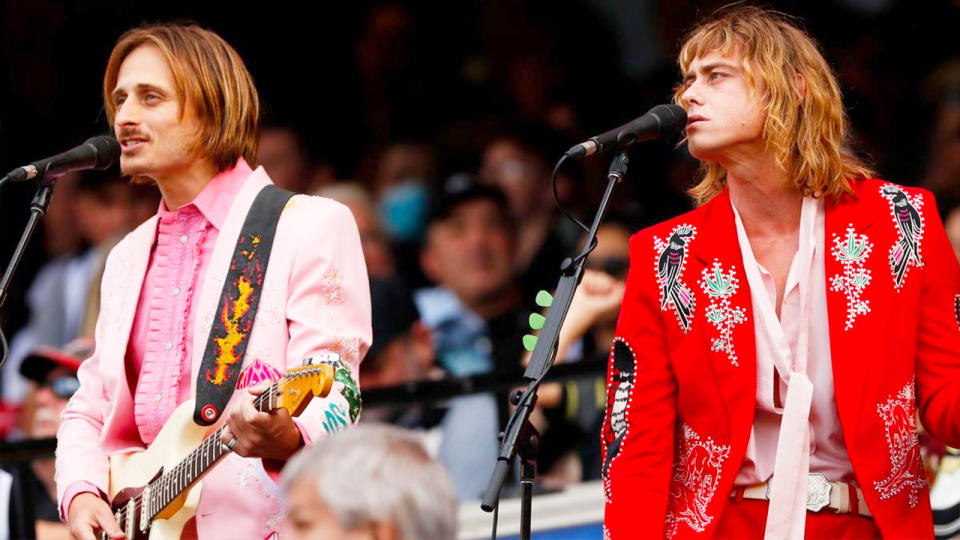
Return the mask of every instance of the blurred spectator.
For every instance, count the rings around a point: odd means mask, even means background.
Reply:
[[[447,475],[442,466],[433,460],[419,443],[416,436],[396,427],[373,424],[362,424],[307,447],[287,463],[282,475],[282,482],[287,501],[287,517],[290,537],[296,539],[355,539],[374,538],[388,540],[453,540],[457,533],[457,500]]]
[[[42,222],[43,240],[46,253],[51,259],[71,254],[80,248],[83,241],[82,236],[76,224],[76,217],[72,208],[80,177],[80,173],[69,173],[57,179],[55,191]]]
[[[379,155],[373,177],[374,192],[379,203],[379,211],[382,222],[387,232],[396,242],[412,243],[420,240],[425,222],[427,208],[429,187],[436,174],[436,156],[432,147],[423,143],[403,141],[391,144]]]
[[[518,367],[520,338],[526,319],[519,313],[522,298],[513,278],[514,230],[505,195],[496,188],[476,184],[462,177],[455,177],[448,181],[431,211],[426,240],[421,256],[421,263],[425,273],[439,286],[418,291],[416,297],[418,307],[426,323],[437,334],[438,350],[445,351],[439,363],[452,374],[458,376],[489,372],[498,368],[510,370]]]
[[[461,177],[455,177],[446,183],[431,209],[426,241],[421,257],[423,270],[438,286],[417,291],[416,302],[424,322],[433,331],[439,365],[454,377],[493,372],[512,372],[519,368],[522,335],[526,324],[526,312],[521,309],[521,296],[513,278],[512,260],[514,247],[513,228],[506,197],[496,188],[473,183]],[[452,471],[454,483],[461,498],[478,498],[485,488],[495,460],[499,427],[506,418],[506,397],[481,394],[468,397],[470,403],[448,414],[444,421],[472,426],[472,437],[461,439],[449,438],[448,456],[453,463],[478,463],[476,468]]]
[[[313,194],[332,199],[348,207],[352,212],[358,228],[368,273],[371,278],[388,278],[395,275],[395,265],[393,255],[384,233],[372,199],[367,192],[361,185],[351,182],[341,182],[324,187]]]
[[[362,388],[370,388],[401,385],[410,382],[442,375],[436,368],[432,333],[421,321],[410,291],[400,281],[371,278],[371,291],[373,342],[360,367],[360,383]],[[365,410],[365,418],[369,416]]]
[[[276,125],[262,127],[260,132],[257,158],[260,165],[264,167],[276,185],[282,188],[299,193],[303,191],[309,171],[309,157],[300,135],[291,127]]]
[[[398,141],[388,145],[379,156],[374,174],[374,187],[379,198],[392,186],[413,181],[427,184],[436,176],[437,162],[437,157],[434,149],[426,143],[414,141]]]
[[[258,164],[263,166],[277,186],[298,193],[310,193],[334,182],[336,177],[335,171],[331,164],[315,162],[310,153],[305,140],[299,132],[292,127],[283,125],[267,125],[260,130],[258,152]]]
[[[484,486],[496,457],[497,444],[493,439],[477,437],[478,432],[489,432],[491,427],[482,425],[483,420],[495,420],[488,395],[469,395],[452,399],[441,406],[432,405],[369,409],[364,410],[364,418],[387,422],[404,428],[418,430],[431,454],[435,454],[450,473],[461,497],[469,498],[478,497],[477,487]],[[434,364],[436,356],[432,333],[422,322],[409,290],[397,282],[373,279],[371,285],[374,343],[361,365],[361,388],[401,385],[413,381],[440,378],[445,372]],[[486,477],[476,471],[485,471]],[[471,441],[471,445],[465,445],[464,441]],[[482,413],[477,417],[472,416],[478,412]]]
[[[371,185],[376,201],[380,222],[391,243],[397,273],[405,278],[411,286],[421,286],[426,283],[419,264],[419,252],[424,230],[429,202],[429,194],[437,169],[437,156],[434,148],[426,143],[402,140],[387,145],[379,152],[373,152],[362,165],[358,174]]]
[[[79,249],[52,260],[39,270],[27,293],[30,320],[11,340],[9,362],[4,366],[3,399],[9,403],[18,403],[23,399],[26,389],[21,380],[13,376],[27,352],[37,345],[60,347],[79,335],[92,335],[99,307],[99,284],[106,255],[123,234],[136,225],[135,201],[131,187],[114,172],[87,171],[79,177],[73,197],[57,210],[73,216],[73,229],[78,233],[80,240]]]
[[[36,347],[21,363],[19,373],[26,379],[29,389],[21,414],[21,423],[28,438],[54,438],[60,423],[60,416],[69,399],[80,385],[76,374],[81,361],[93,354],[93,338],[78,338],[65,345],[62,350],[46,347]],[[39,540],[69,538],[67,527],[60,520],[56,500],[56,489],[54,481],[54,457],[32,460],[29,469],[18,468],[9,470],[13,480],[10,490],[9,538],[31,538],[34,533]],[[34,523],[26,523],[32,517]]]
[[[561,261],[572,253],[575,236],[559,227],[568,222],[558,222],[554,217],[555,202],[550,194],[550,168],[545,152],[550,150],[543,145],[537,146],[539,140],[528,130],[528,135],[504,135],[496,138],[484,148],[480,177],[483,182],[498,188],[506,195],[516,228],[516,246],[513,259],[513,270],[520,280],[524,294],[531,297],[540,289],[551,289],[556,285]],[[561,180],[561,193],[566,187],[563,177]]]

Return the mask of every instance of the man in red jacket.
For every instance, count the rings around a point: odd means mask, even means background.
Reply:
[[[700,204],[696,210],[637,233],[630,241],[631,268],[609,367],[607,415],[603,435],[607,535],[612,538],[697,537],[840,538],[933,536],[928,488],[917,445],[917,416],[930,433],[950,445],[960,444],[960,273],[930,193],[879,180],[845,148],[847,125],[837,82],[813,40],[781,15],[751,7],[733,7],[693,30],[682,47],[679,62],[684,79],[674,97],[688,112],[687,139],[691,153],[703,163],[704,178],[692,191]]]

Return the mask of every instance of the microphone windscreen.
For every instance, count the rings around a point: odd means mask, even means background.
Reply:
[[[660,122],[660,137],[671,138],[679,134],[686,124],[687,120],[687,115],[685,111],[681,106],[674,104],[664,104],[653,107],[648,113],[658,118]]]
[[[117,139],[112,136],[106,135],[92,137],[84,143],[91,146],[95,150],[96,158],[95,164],[93,168],[99,170],[106,169],[118,162],[121,152],[121,147]]]

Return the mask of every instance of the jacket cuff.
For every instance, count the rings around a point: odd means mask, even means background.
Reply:
[[[78,495],[84,493],[92,493],[98,496],[109,504],[109,500],[105,493],[92,483],[85,481],[76,481],[69,485],[65,491],[59,508],[61,520],[65,523],[69,523],[68,511],[73,499]]]

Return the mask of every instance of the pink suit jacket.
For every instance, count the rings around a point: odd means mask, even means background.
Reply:
[[[349,209],[329,199],[298,195],[287,204],[280,218],[258,310],[243,363],[244,368],[281,372],[301,365],[304,358],[325,352],[336,352],[356,382],[360,362],[372,340],[370,292],[358,231]],[[65,491],[73,482],[88,481],[106,493],[109,483],[109,455],[143,448],[134,418],[133,397],[126,375],[125,358],[131,329],[157,226],[156,215],[125,237],[109,254],[102,281],[101,308],[96,330],[96,352],[79,368],[80,388],[67,406],[58,435],[56,480],[61,508]],[[200,538],[263,538],[277,529],[283,515],[277,484],[267,474],[260,459],[243,458],[231,453],[205,476],[197,513],[197,531]],[[194,301],[196,312],[192,350],[191,395],[195,395],[197,374],[237,238],[249,208],[259,191],[272,181],[260,167],[249,176],[233,202],[217,240],[207,270]],[[351,404],[341,391],[343,385],[336,382],[328,398],[313,400],[296,421],[308,444],[353,422]],[[240,389],[234,393],[231,403],[250,396]]]

